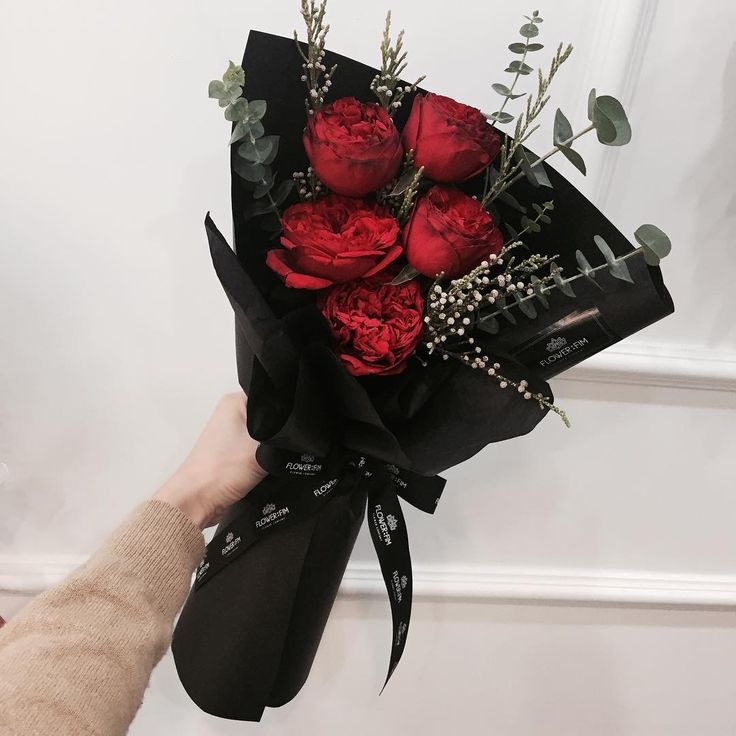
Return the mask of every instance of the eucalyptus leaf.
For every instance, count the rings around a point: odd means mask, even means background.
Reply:
[[[267,172],[262,182],[257,185],[253,193],[253,199],[260,199],[270,192],[275,182],[275,177],[273,172]]]
[[[255,100],[250,102],[248,116],[251,121],[260,121],[265,116],[267,109],[267,102],[264,100]]]
[[[511,94],[511,90],[506,85],[499,83],[492,84],[492,89],[498,94],[505,97],[509,96]]]
[[[544,284],[536,275],[532,275],[530,280],[535,293],[536,297],[545,309],[549,309],[549,302],[544,292]]]
[[[522,26],[519,31],[520,35],[525,38],[531,38],[535,37],[539,35],[539,30],[534,23],[529,23]]]
[[[250,128],[248,124],[243,122],[244,121],[239,121],[235,126],[232,134],[230,140],[231,145],[241,140],[250,133]]]
[[[249,104],[247,100],[243,98],[239,98],[225,109],[225,119],[232,122],[236,122],[246,120],[249,115]]]
[[[522,55],[526,53],[528,48],[526,44],[518,42],[516,42],[509,45],[508,49],[513,53]]]
[[[490,120],[502,124],[510,123],[514,120],[514,116],[506,112],[498,111],[487,117]]]
[[[265,131],[263,124],[259,121],[249,123],[249,130],[250,136],[254,139],[258,139],[264,135]]]
[[[528,75],[532,73],[533,69],[532,67],[524,63],[519,60],[511,61],[509,65],[505,70],[506,72],[517,73],[524,76]]]
[[[595,279],[595,273],[593,268],[587,260],[583,253],[579,249],[576,252],[576,257],[579,272],[589,281],[594,284],[600,289],[602,290],[602,288]]]
[[[527,208],[520,203],[508,190],[504,190],[497,196],[498,200],[509,206],[515,210],[521,213],[526,214]]]
[[[596,97],[593,112],[593,121],[600,143],[611,146],[621,146],[629,143],[632,136],[631,127],[624,109],[620,102],[615,97],[605,95]]]
[[[273,210],[271,203],[269,201],[259,200],[248,205],[243,212],[243,217],[246,221],[266,214]]]
[[[247,181],[255,183],[257,182],[261,182],[264,177],[266,170],[262,163],[252,163],[245,160],[240,157],[233,157],[232,165],[237,174]]]
[[[516,241],[519,239],[519,235],[515,228],[508,223],[504,223],[505,228],[509,234],[510,238],[514,241]]]
[[[292,191],[295,185],[294,181],[290,179],[283,182],[277,187],[272,196],[272,198],[276,206],[280,206],[286,202]]]
[[[550,273],[556,286],[562,293],[571,298],[575,298],[576,295],[568,281],[563,278],[560,269],[553,261],[550,265]]]
[[[555,145],[565,145],[574,135],[572,127],[569,121],[559,108],[558,108],[555,115],[553,139]]]
[[[521,221],[523,228],[532,233],[537,233],[541,231],[541,228],[538,223],[531,219],[525,216],[522,216]]]
[[[532,43],[528,44],[527,49],[529,52],[533,52],[541,50],[544,48],[544,45],[540,43]]]
[[[613,277],[630,283],[634,283],[627,265],[623,259],[618,259],[606,241],[600,235],[595,235],[594,240],[598,248],[605,258],[610,273]]]
[[[412,168],[404,173],[399,179],[390,194],[390,196],[398,196],[404,193],[409,188],[415,177],[417,172]]]
[[[245,83],[245,73],[242,67],[229,60],[229,64],[227,69],[223,75],[223,82],[230,87],[243,87]]]
[[[522,171],[533,186],[538,187],[543,186],[552,188],[552,185],[547,174],[543,163],[532,165],[539,160],[538,156],[530,151],[519,148],[518,155],[522,163]]]
[[[595,107],[596,97],[596,88],[592,88],[589,94],[588,101],[588,119],[593,122],[594,111]]]
[[[519,308],[528,318],[533,319],[537,318],[537,311],[532,302],[532,300],[523,298],[516,290],[513,294],[516,302]]]
[[[488,316],[488,317],[481,319],[478,324],[478,328],[483,331],[492,335],[496,335],[500,330],[500,326],[498,320],[492,316]]]
[[[219,80],[213,80],[209,83],[208,90],[208,98],[220,100],[225,98],[230,99],[231,96],[223,82]]]
[[[275,145],[278,140],[278,136],[265,136],[254,141],[248,140],[241,144],[238,150],[239,156],[255,164],[266,164],[268,159],[271,155]]]
[[[392,281],[391,280],[391,285],[399,285],[407,282],[421,275],[419,271],[414,268],[410,265],[406,265]]]
[[[268,136],[272,143],[272,148],[270,153],[263,162],[264,164],[269,165],[273,163],[277,155],[279,150],[280,136],[276,135]],[[261,138],[261,140],[265,140],[265,138]]]
[[[564,146],[557,144],[559,145],[559,149],[568,161],[584,175],[586,175],[586,166],[582,157],[579,153],[568,146]]]
[[[646,263],[651,266],[655,266],[659,265],[660,260],[666,257],[671,251],[671,242],[669,237],[663,231],[653,224],[646,224],[641,226],[636,230],[635,235],[637,242],[641,245]]]

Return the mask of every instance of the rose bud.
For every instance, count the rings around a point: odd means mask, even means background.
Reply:
[[[391,181],[396,175],[403,159],[403,149],[398,131],[388,113],[379,104],[359,102],[356,98],[342,98],[324,107],[309,119],[303,138],[304,148],[317,177],[332,191],[345,196],[359,197],[379,190]]]
[[[406,150],[414,149],[415,168],[423,167],[426,178],[443,183],[459,183],[481,173],[497,156],[501,147],[501,138],[480,110],[455,101],[445,96],[429,93],[425,96],[419,95],[415,97],[410,115],[403,131],[403,140]]]
[[[337,353],[349,373],[355,376],[368,375],[390,375],[403,373],[422,336],[424,302],[420,285],[415,279],[398,285],[390,285],[392,273],[334,287],[320,299],[320,307],[337,344]]]
[[[283,230],[281,240],[284,249],[277,248],[269,251],[266,260],[268,266],[280,276],[288,287],[307,289],[319,289],[363,277],[368,277],[381,271],[402,254],[402,246],[399,241],[400,229],[398,222],[388,211],[377,204],[332,194],[318,200],[293,205],[284,212],[282,219]]]
[[[498,254],[503,246],[503,236],[492,217],[479,202],[456,188],[444,186],[434,186],[418,202],[404,232],[406,258],[413,267],[426,276],[435,277],[442,271],[447,278],[456,278],[465,274],[493,254]]]

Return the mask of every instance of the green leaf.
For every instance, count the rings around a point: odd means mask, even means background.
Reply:
[[[492,84],[492,89],[500,95],[506,97],[511,94],[511,90],[506,85],[499,83]]]
[[[266,158],[263,162],[264,164],[269,165],[273,163],[277,155],[279,150],[280,136],[274,135],[266,137],[272,141],[272,149],[270,154]],[[259,140],[266,140],[266,138],[262,138]]]
[[[267,102],[264,100],[255,100],[250,102],[248,118],[253,122],[260,121],[265,116],[267,109]]]
[[[594,240],[598,248],[603,255],[608,265],[608,270],[613,277],[630,283],[634,283],[629,271],[628,267],[625,261],[617,258],[605,240],[600,235],[595,235]]]
[[[527,45],[523,43],[517,42],[509,45],[508,48],[512,53],[523,55],[527,50]]]
[[[265,132],[264,125],[259,121],[249,123],[249,129],[250,135],[253,139],[257,139],[263,136]]]
[[[538,223],[531,219],[523,215],[521,219],[521,224],[523,228],[532,233],[537,233],[541,231],[541,228]]]
[[[602,289],[595,279],[595,274],[593,268],[587,260],[583,253],[579,249],[576,252],[576,259],[579,267],[578,269],[581,274],[592,283],[596,285],[597,287]]]
[[[531,299],[525,299],[516,291],[512,293],[519,308],[528,318],[533,319],[537,318],[537,312]]]
[[[225,119],[232,122],[244,121],[249,117],[249,104],[247,100],[243,98],[236,99],[236,101],[229,105],[225,111]]]
[[[409,187],[413,181],[417,173],[415,169],[409,168],[399,179],[390,194],[390,196],[398,196],[404,193]]]
[[[544,45],[540,43],[532,43],[528,44],[527,49],[529,52],[533,52],[538,51],[544,48]]]
[[[239,121],[235,126],[230,141],[231,145],[241,140],[250,133],[250,126],[242,121]]]
[[[269,201],[259,200],[248,205],[243,212],[243,216],[246,221],[266,214],[272,212],[272,207]]]
[[[636,230],[635,235],[637,242],[641,245],[646,263],[651,266],[655,266],[659,265],[660,260],[666,257],[671,251],[671,242],[669,237],[660,229],[654,225],[650,224],[646,224],[641,226]]]
[[[511,61],[509,65],[505,70],[506,72],[515,73],[526,76],[532,73],[533,69],[532,67],[524,63],[519,60]]]
[[[539,35],[539,30],[534,23],[529,23],[524,25],[520,28],[519,32],[521,36],[528,39],[535,37]]]
[[[549,309],[549,302],[544,292],[544,284],[536,275],[532,275],[530,280],[535,293],[536,297],[545,309]]]
[[[566,144],[574,135],[572,127],[569,121],[559,108],[558,108],[555,115],[554,126],[554,131],[553,135],[554,145],[559,145]]]
[[[593,122],[594,111],[595,107],[596,97],[596,91],[594,87],[589,93],[588,102],[588,119]]]
[[[560,269],[553,261],[550,265],[550,273],[557,288],[564,294],[571,298],[575,298],[576,295],[570,284],[562,277]]]
[[[239,157],[235,157],[232,163],[233,167],[237,174],[247,181],[255,183],[262,181],[266,173],[266,170],[263,164],[249,162]]]
[[[490,120],[496,122],[500,124],[505,124],[514,121],[514,116],[506,112],[498,111],[487,117]]]
[[[560,144],[559,148],[561,152],[570,163],[584,175],[586,175],[586,168],[585,163],[581,155],[568,146],[561,146]]]
[[[418,271],[410,265],[406,265],[395,278],[391,281],[391,285],[399,285],[407,282],[415,278],[420,275],[420,272]]]
[[[243,68],[231,61],[230,61],[227,69],[223,75],[223,82],[229,87],[243,87],[245,83],[245,74]]]
[[[553,188],[543,163],[532,166],[535,162],[539,160],[538,156],[530,151],[519,148],[519,157],[522,163],[522,170],[531,184],[536,187],[543,186]]]
[[[225,84],[219,80],[213,80],[209,83],[208,90],[208,98],[222,100],[223,99],[230,99],[231,95],[226,88]]]
[[[620,102],[612,96],[601,96],[596,98],[593,110],[593,120],[598,138],[601,143],[611,146],[621,146],[629,143],[632,136],[632,130],[624,109]]]
[[[254,141],[248,140],[241,144],[238,150],[238,154],[243,158],[255,164],[265,164],[271,155],[275,144],[273,139],[278,140],[277,136],[265,136]]]
[[[500,326],[497,319],[491,315],[480,320],[478,324],[479,329],[492,335],[496,335],[500,330]]]
[[[275,177],[273,172],[267,172],[262,182],[257,185],[253,193],[253,199],[260,199],[270,192],[275,182]]]
[[[524,214],[527,212],[527,208],[522,205],[508,190],[504,190],[497,196],[498,200],[509,206],[515,210]]]
[[[277,206],[284,204],[290,195],[295,185],[294,180],[286,180],[279,185],[273,193],[272,198]]]

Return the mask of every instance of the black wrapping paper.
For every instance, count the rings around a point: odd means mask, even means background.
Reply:
[[[265,252],[274,245],[255,220],[244,220],[243,211],[251,199],[249,186],[233,173],[232,190],[235,254],[208,215],[206,229],[215,269],[235,313],[238,378],[249,397],[248,430],[266,449],[302,454],[306,463],[333,455],[336,449],[429,477],[472,457],[488,444],[527,434],[546,414],[537,404],[500,389],[480,373],[450,361],[413,362],[401,376],[356,379],[347,373],[331,349],[330,337],[310,295],[288,290],[265,265]],[[367,494],[350,474],[316,512],[277,528],[234,557],[205,583],[192,591],[175,630],[173,650],[179,675],[189,695],[203,710],[225,718],[259,721],[266,706],[279,706],[294,698],[305,682],[363,518]],[[490,352],[503,358],[504,372],[514,380],[528,379],[531,391],[553,396],[550,389],[531,367],[548,376],[572,361],[564,356],[556,361],[554,371],[537,367],[539,349],[573,337],[564,318],[580,309],[607,334],[600,350],[673,310],[658,271],[641,265],[647,278],[635,286],[612,284],[613,297],[592,292],[581,301],[556,302],[542,320],[482,340]],[[291,39],[251,31],[242,64],[246,72],[245,97],[269,101],[264,124],[268,133],[282,136],[276,167],[282,180],[307,167],[301,139],[305,118],[300,61]],[[555,224],[533,248],[563,254],[560,264],[570,264],[571,243],[585,251],[594,234],[602,234],[616,253],[630,251],[631,245],[585,198],[559,175],[547,169],[555,187]],[[369,85],[377,70],[329,52],[324,63],[338,65],[331,96],[370,99]],[[308,481],[295,482],[277,475],[268,479],[230,512],[217,531],[219,541],[245,509],[268,503],[271,493],[314,492]],[[407,102],[396,118],[400,128],[411,105]]]

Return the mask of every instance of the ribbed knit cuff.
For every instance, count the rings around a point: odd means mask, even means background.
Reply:
[[[113,534],[100,551],[102,555],[125,559],[131,571],[142,578],[155,597],[164,613],[172,615],[178,610],[189,587],[192,572],[204,555],[205,547],[203,535],[193,522],[177,508],[159,500],[149,500],[137,508],[133,513]]]

